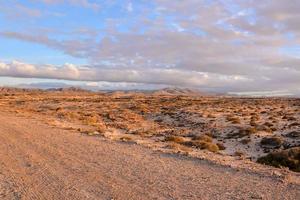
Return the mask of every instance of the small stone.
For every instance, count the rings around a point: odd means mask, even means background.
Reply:
[[[272,175],[279,176],[283,176],[281,175],[283,174],[278,171],[272,171]]]

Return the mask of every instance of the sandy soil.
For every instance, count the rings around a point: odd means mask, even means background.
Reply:
[[[100,137],[89,137],[75,131],[58,129],[45,124],[37,120],[22,117],[18,117],[13,114],[1,111],[0,116],[0,199],[297,199],[300,195],[300,185],[283,182],[273,177],[264,176],[242,170],[235,170],[231,168],[213,164],[207,161],[194,159],[178,155],[155,152],[139,145],[110,141]]]

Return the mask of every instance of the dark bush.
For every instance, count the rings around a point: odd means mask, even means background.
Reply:
[[[300,131],[293,131],[291,132],[290,132],[284,136],[291,138],[300,138]]]
[[[283,144],[283,139],[279,137],[274,137],[266,138],[268,137],[264,138],[263,138],[260,143],[261,145],[261,146],[265,147],[269,147],[278,148]]]
[[[268,155],[261,157],[256,161],[259,163],[269,165],[276,167],[287,167],[291,170],[296,172],[300,172],[300,147],[295,147],[293,148],[276,152],[269,153]]]

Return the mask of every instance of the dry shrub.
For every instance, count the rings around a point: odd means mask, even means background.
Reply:
[[[97,131],[85,131],[81,133],[88,135],[89,136],[103,136],[102,133],[101,133]]]
[[[296,172],[300,172],[300,147],[295,147],[293,148],[276,152],[269,153],[268,155],[261,157],[256,161],[259,163],[269,165],[276,167],[287,167],[291,170]]]
[[[269,127],[264,125],[257,125],[256,128],[257,131],[263,131],[271,133],[272,131],[273,130]]]
[[[205,149],[212,152],[216,152],[219,151],[219,146],[216,144],[212,143],[212,138],[206,135],[202,135],[204,136],[199,136],[198,139],[190,141],[189,141],[182,143],[187,146],[190,146],[201,149]]]
[[[218,146],[219,150],[225,150],[226,148],[224,144],[222,143],[217,143],[216,145]]]
[[[84,119],[85,124],[90,125],[95,125],[98,121],[98,120],[97,116],[93,115],[95,116],[89,116]]]
[[[180,144],[185,142],[184,138],[179,136],[166,136],[165,139],[165,141],[170,142],[179,143]]]
[[[240,142],[243,144],[247,144],[251,142],[251,139],[249,138],[245,138],[247,139],[242,139]]]
[[[120,141],[124,141],[124,142],[128,141],[132,141],[133,139],[131,137],[127,136],[124,136],[120,138]]]
[[[251,113],[251,115],[252,115],[250,119],[256,121],[257,121],[261,118],[255,113]]]
[[[212,137],[211,137],[207,135],[202,135],[198,136],[194,136],[193,139],[194,140],[199,140],[207,142],[211,142],[210,143],[213,141]]]
[[[293,131],[288,133],[284,136],[286,137],[293,138],[300,138],[300,131]]]
[[[234,124],[240,124],[241,122],[241,120],[237,117],[231,116],[227,116],[226,120],[227,118],[227,121],[229,121]]]
[[[262,139],[260,143],[262,147],[268,147],[279,148],[283,143],[283,139],[280,137],[278,137],[274,136],[276,137],[272,137],[268,138],[268,137]]]
[[[208,113],[207,118],[216,118],[216,116],[212,114],[209,114]]]
[[[244,137],[249,136],[255,133],[256,133],[256,129],[251,127],[247,127],[249,128],[240,128],[236,131],[227,135],[227,139],[230,139],[235,138],[235,139]]]
[[[262,125],[269,127],[275,126],[273,124],[269,122],[266,122]]]
[[[179,151],[190,152],[192,151],[192,149],[177,143],[171,143],[166,146],[168,147],[175,150]]]
[[[258,125],[256,121],[252,120],[251,119],[249,125],[250,123],[250,125],[255,127],[256,126]]]
[[[236,156],[240,157],[244,156],[244,152],[238,151],[237,150],[234,154],[234,156]]]
[[[287,126],[290,128],[297,126],[300,126],[300,123],[298,122],[294,122],[290,124]]]
[[[217,152],[219,151],[219,147],[216,144],[204,141],[198,140],[197,141],[193,141],[193,146],[200,149],[205,149],[212,152]]]

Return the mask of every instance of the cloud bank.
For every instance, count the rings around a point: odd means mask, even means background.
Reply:
[[[160,84],[189,87],[210,88],[217,91],[232,92],[263,91],[286,91],[290,93],[299,93],[300,77],[300,17],[300,2],[295,0],[268,0],[259,2],[252,0],[219,0],[215,1],[195,0],[176,1],[172,0],[136,1],[103,1],[71,0],[65,1],[53,0],[36,1],[51,9],[55,5],[67,4],[71,6],[82,6],[89,9],[100,9],[107,15],[99,14],[91,18],[97,22],[91,25],[81,24],[70,26],[66,23],[60,28],[47,27],[42,19],[47,20],[49,16],[41,16],[43,12],[36,16],[31,14],[32,19],[42,18],[29,28],[19,31],[8,28],[0,28],[0,38],[11,39],[41,45],[73,57],[87,59],[87,65],[65,64],[60,66],[48,65],[28,64],[16,61],[1,63],[0,72],[1,76],[47,78],[86,81],[97,81]],[[112,9],[119,15],[110,13]],[[23,14],[28,16],[28,12],[24,10]],[[70,15],[66,11],[66,19]]]
[[[15,61],[8,63],[0,62],[0,76],[4,76],[24,78],[40,78],[55,79],[70,80],[83,81],[100,82],[98,81],[115,82],[140,83],[155,84],[159,84],[192,87],[201,87],[206,86],[215,87],[219,87],[223,85],[231,86],[238,82],[242,83],[253,81],[238,75],[234,76],[230,75],[230,76],[220,74],[199,72],[187,70],[173,69],[162,69],[158,68],[154,69],[149,69],[137,68],[133,69],[127,68],[117,68],[93,66],[78,66],[71,64],[64,64],[63,66],[43,65],[38,66],[31,64]]]

